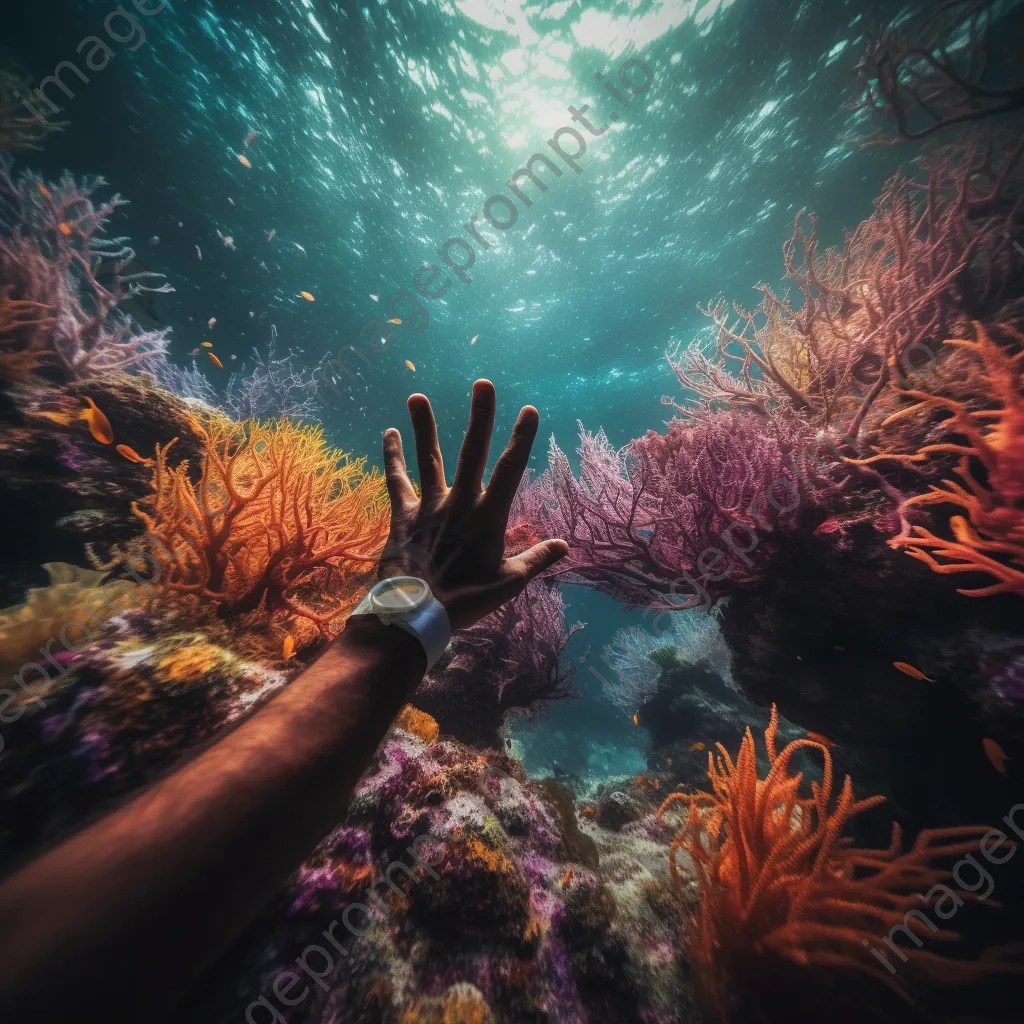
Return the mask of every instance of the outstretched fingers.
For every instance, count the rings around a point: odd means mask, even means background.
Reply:
[[[415,490],[409,478],[403,450],[401,435],[397,429],[390,428],[384,433],[383,444],[383,452],[386,487],[393,512],[405,511],[409,505],[416,502]]]
[[[567,542],[560,539],[554,539],[539,542],[521,553],[506,559],[503,565],[504,586],[509,592],[503,596],[503,600],[508,600],[523,590],[525,586],[567,555],[569,550]]]
[[[422,394],[413,394],[407,402],[415,438],[422,501],[427,506],[433,506],[443,497],[446,490],[443,462],[438,441],[436,422],[429,400]]]
[[[494,386],[489,380],[481,379],[473,384],[469,425],[461,448],[456,472],[452,486],[453,496],[464,497],[475,497],[481,492],[483,476],[489,450],[495,415],[496,398]]]
[[[539,414],[535,407],[526,406],[521,411],[514,427],[508,444],[493,472],[487,488],[486,501],[497,514],[507,517],[527,466],[531,450],[539,425]]]

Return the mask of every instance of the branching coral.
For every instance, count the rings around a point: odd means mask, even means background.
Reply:
[[[958,591],[968,596],[986,596],[1008,592],[1024,594],[1024,347],[1024,334],[1008,329],[1018,346],[1016,354],[1009,354],[978,323],[975,340],[951,339],[945,343],[972,352],[978,362],[973,389],[995,408],[972,410],[965,402],[914,388],[899,391],[914,402],[883,421],[882,427],[922,412],[939,411],[950,414],[944,425],[948,434],[964,438],[922,446],[915,454],[880,453],[861,462],[892,460],[908,466],[926,460],[932,454],[949,453],[961,456],[953,479],[946,479],[904,502],[904,508],[951,504],[966,510],[967,516],[953,516],[949,524],[955,539],[945,539],[924,526],[915,526],[889,542],[943,574],[978,572],[994,577],[995,584]]]
[[[157,585],[166,593],[214,602],[225,617],[257,611],[288,612],[311,621],[328,634],[336,630],[383,545],[387,529],[387,504],[382,476],[340,451],[327,447],[319,427],[297,425],[284,421],[233,423],[217,416],[193,424],[205,443],[199,483],[194,484],[186,461],[173,468],[168,457],[174,445],[157,446],[151,496],[133,507],[148,529],[148,544],[161,567]],[[313,598],[320,610],[303,602]]]
[[[810,428],[795,417],[774,414],[769,417],[726,411],[709,414],[695,424],[673,419],[664,435],[652,431],[616,452],[602,431],[592,436],[581,429],[579,478],[575,478],[565,453],[552,441],[548,470],[532,486],[539,488],[546,530],[570,543],[570,555],[559,564],[556,574],[567,581],[593,586],[631,606],[651,605],[679,610],[707,603],[697,584],[699,576],[712,598],[757,580],[772,549],[772,534],[794,526],[802,499],[798,458],[811,441]],[[751,548],[743,557],[722,557],[723,533],[730,530],[736,547]]]
[[[897,27],[870,33],[867,49],[855,69],[863,85],[859,109],[888,114],[896,121],[897,140],[922,140],[950,127],[983,120],[1024,108],[1024,81],[991,74],[1000,62],[992,59],[994,13],[1001,7],[995,0],[947,0],[936,5],[910,30]],[[1002,63],[1013,65],[1013,60],[1004,55]]]
[[[219,393],[207,377],[193,363],[191,368],[181,368],[166,360],[153,365],[152,372],[162,387],[187,399],[224,409],[234,420],[280,418],[318,422],[321,407],[316,398],[316,384],[310,371],[298,365],[295,353],[279,356],[275,353],[277,332],[273,326],[271,338],[264,352],[254,348],[252,352],[253,365],[231,375],[223,394]]]
[[[697,394],[687,407],[662,399],[685,415],[697,416],[717,407],[768,409],[783,404],[826,427],[839,420],[854,439],[867,412],[894,373],[919,365],[946,337],[960,333],[971,319],[1021,319],[1013,283],[1021,263],[1011,243],[1020,216],[1024,139],[1011,151],[994,152],[971,142],[931,154],[922,161],[928,177],[924,183],[898,172],[886,185],[871,214],[839,247],[820,252],[816,217],[799,214],[783,251],[787,274],[802,298],[798,302],[761,284],[762,303],[752,312],[735,305],[733,316],[724,301],[705,309],[717,331],[713,356],[696,345],[669,350],[668,359],[681,384]]]
[[[65,381],[97,373],[146,368],[162,356],[167,346],[166,331],[141,331],[117,306],[124,301],[143,292],[164,292],[172,290],[158,275],[140,269],[126,237],[104,237],[104,228],[111,215],[126,202],[117,195],[96,206],[91,197],[104,183],[100,178],[79,183],[68,174],[52,187],[27,173],[14,180],[9,159],[0,154],[0,367],[9,378],[43,366]]]
[[[976,851],[987,827],[970,826],[922,831],[909,851],[903,853],[900,828],[895,822],[887,849],[859,849],[843,833],[853,818],[884,801],[880,796],[855,801],[849,775],[833,801],[834,768],[828,746],[808,739],[795,740],[777,752],[778,712],[774,706],[764,741],[771,767],[765,779],[759,779],[754,739],[748,727],[735,762],[723,745],[707,755],[712,793],[672,794],[660,808],[659,817],[678,804],[688,808],[688,815],[671,848],[671,869],[678,896],[684,896],[676,857],[680,850],[690,854],[699,879],[700,901],[689,948],[697,993],[710,1020],[725,1022],[737,1000],[760,1008],[760,1019],[770,1019],[766,1008],[779,993],[771,964],[863,972],[909,999],[906,980],[968,981],[988,971],[1020,970],[996,956],[977,962],[955,961],[923,948],[915,930],[924,927],[921,896],[939,885],[944,891],[951,872],[933,865],[938,860]],[[790,769],[795,756],[803,750],[820,754],[825,762],[821,783],[811,782],[811,796],[801,794],[803,775]],[[870,951],[904,928],[917,948],[888,947],[907,960],[898,976]],[[928,942],[948,942],[959,938],[955,932],[933,926],[925,933]],[[968,901],[972,894],[962,891],[957,898]]]
[[[729,677],[730,652],[719,628],[719,615],[717,611],[706,613],[692,610],[687,612],[673,613],[670,631],[633,626],[617,632],[603,659],[611,666],[612,678],[602,680],[602,689],[613,703],[631,717],[656,692],[665,664],[659,653],[669,650],[673,653],[673,665],[694,665],[704,662],[721,676]]]

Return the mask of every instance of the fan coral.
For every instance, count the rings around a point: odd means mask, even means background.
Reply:
[[[444,655],[419,687],[413,701],[436,718],[445,732],[467,742],[500,746],[499,729],[507,716],[539,717],[549,702],[575,697],[571,681],[579,665],[565,666],[565,653],[570,640],[583,626],[566,627],[564,604],[558,588],[542,582],[529,585],[522,593],[469,628],[457,632]]]
[[[671,629],[655,632],[643,627],[630,627],[618,632],[602,658],[611,668],[613,675],[610,679],[602,678],[602,688],[612,702],[631,717],[656,692],[665,666],[658,653],[669,649],[673,656],[672,665],[697,664],[704,662],[718,674],[728,679],[730,652],[720,632],[718,611],[707,613],[692,611],[671,614]]]
[[[810,428],[794,417],[726,411],[711,413],[695,424],[673,419],[664,435],[651,431],[617,452],[602,431],[592,436],[581,429],[579,480],[574,476],[567,457],[552,440],[548,470],[532,485],[541,489],[546,530],[569,541],[570,551],[554,573],[565,581],[593,586],[632,607],[648,605],[680,610],[712,602],[732,589],[758,580],[771,555],[773,534],[794,528],[802,500],[819,501],[812,488],[806,496],[797,481],[805,478],[798,458],[811,442]],[[735,558],[718,547],[727,546]]]
[[[948,540],[920,525],[889,541],[892,547],[905,550],[940,574],[981,572],[997,580],[989,586],[959,590],[967,596],[986,596],[1007,592],[1024,594],[1024,377],[1024,348],[1011,355],[993,340],[980,324],[975,324],[977,340],[949,339],[946,344],[969,350],[980,363],[973,389],[996,408],[973,411],[963,402],[911,388],[899,392],[915,402],[885,419],[882,427],[925,410],[940,410],[951,414],[943,424],[948,434],[961,435],[967,444],[954,441],[925,445],[913,454],[881,453],[863,461],[893,460],[908,465],[926,460],[930,454],[951,453],[961,456],[955,472],[960,481],[947,479],[905,502],[904,508],[948,504],[960,506],[968,516],[953,516],[949,523],[955,539]],[[1019,345],[1024,339],[1024,334],[1005,328]],[[982,482],[972,464],[974,459],[984,473]]]
[[[121,303],[144,292],[165,292],[173,290],[160,276],[140,269],[126,238],[102,236],[109,217],[126,202],[118,195],[97,206],[92,201],[93,193],[105,183],[100,178],[80,183],[66,174],[57,185],[47,185],[27,172],[14,181],[9,159],[0,154],[0,299],[0,364],[6,376],[22,375],[42,365],[65,381],[97,373],[145,368],[161,357],[167,347],[166,331],[139,332],[133,321],[116,307]]]
[[[1021,318],[1013,283],[1021,263],[1011,243],[1020,204],[1015,198],[1021,182],[1024,140],[1011,151],[994,154],[970,143],[932,153],[921,160],[928,178],[925,184],[899,172],[887,182],[872,214],[838,247],[820,254],[816,217],[804,228],[802,211],[796,218],[793,232],[783,249],[786,270],[803,299],[799,304],[761,284],[762,303],[752,313],[736,305],[734,323],[723,301],[703,311],[715,322],[717,338],[714,358],[703,353],[699,345],[670,350],[667,357],[681,384],[698,396],[688,408],[663,398],[683,415],[696,415],[721,406],[752,406],[762,411],[782,403],[825,426],[849,418],[845,430],[855,439],[866,414],[892,376],[930,359],[943,338],[962,332],[971,318],[1013,320]],[[726,369],[737,365],[738,377]]]
[[[933,861],[976,851],[987,826],[967,826],[923,831],[908,852],[902,852],[901,831],[894,821],[889,848],[863,850],[842,835],[852,818],[885,801],[880,796],[855,801],[849,775],[833,803],[833,766],[829,747],[809,739],[794,740],[777,752],[778,713],[774,705],[764,740],[771,767],[765,780],[759,779],[754,739],[748,727],[735,762],[721,743],[707,757],[712,793],[674,793],[660,806],[659,817],[679,803],[689,811],[670,852],[672,876],[681,899],[683,882],[675,857],[680,850],[689,853],[699,878],[701,902],[693,923],[690,951],[698,997],[711,1021],[728,1021],[730,1004],[758,1006],[760,1019],[774,1018],[768,1008],[779,999],[778,972],[785,965],[865,973],[909,1000],[908,988],[879,952],[877,960],[869,949],[884,935],[914,979],[951,982],[966,981],[987,972],[1017,969],[993,956],[978,962],[955,961],[924,949],[913,928],[922,917],[920,896],[949,879],[950,871],[933,866]],[[811,797],[801,796],[802,773],[791,774],[791,762],[800,750],[819,752],[825,761],[821,783],[811,782]],[[891,943],[897,931],[905,931],[918,948],[905,950]],[[927,933],[928,941],[954,941],[956,932],[935,928]]]
[[[287,612],[312,621],[327,635],[335,633],[382,548],[387,529],[387,505],[383,479],[376,470],[365,471],[363,462],[326,446],[321,429],[282,421],[234,423],[216,415],[194,424],[205,444],[199,485],[192,484],[187,461],[172,468],[167,457],[175,442],[157,447],[150,497],[132,507],[145,524],[160,570],[155,577],[164,593],[213,601],[225,617],[258,611]],[[319,611],[303,603],[304,596],[318,600]]]
[[[318,423],[320,406],[315,397],[316,384],[309,370],[297,365],[295,352],[278,358],[275,354],[277,331],[272,325],[270,340],[264,353],[255,348],[252,352],[253,366],[231,375],[223,395],[219,394],[213,384],[197,367],[194,361],[191,368],[182,368],[164,359],[152,368],[153,375],[162,387],[188,400],[223,409],[234,420],[284,418]]]

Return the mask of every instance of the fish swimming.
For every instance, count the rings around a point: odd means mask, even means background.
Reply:
[[[237,157],[238,161],[242,164],[242,166],[248,169],[252,169],[252,165],[249,159],[243,154],[238,154]]]
[[[689,752],[697,752],[705,750],[706,746],[703,742],[697,741],[691,745],[688,749]]]
[[[302,291],[298,294],[304,299],[309,302],[315,302],[315,298],[310,292],[306,291]]]
[[[807,732],[805,736],[806,739],[826,747],[831,747],[835,745],[830,739],[822,734],[813,731],[811,732]]]
[[[1006,763],[1008,759],[1005,753],[999,743],[988,737],[982,738],[982,746],[987,758],[996,770],[1001,774],[1005,775],[1007,771]]]
[[[416,367],[408,358],[405,362],[405,366],[412,372],[416,372]]]
[[[85,421],[94,439],[104,444],[112,444],[114,435],[110,422],[104,413],[98,408],[93,400],[87,396],[83,399],[88,403],[88,408],[82,411],[79,418]]]
[[[219,368],[223,368],[223,364],[216,355],[212,352],[207,352],[209,359]]]
[[[290,660],[295,654],[295,642],[293,636],[289,633],[284,638],[282,651],[284,660]]]
[[[145,458],[141,456],[131,447],[123,444],[118,444],[115,450],[126,459],[129,461],[151,467],[154,463],[152,459]]]
[[[908,663],[900,661],[894,661],[893,666],[899,671],[913,678],[924,681],[935,682],[935,680],[929,677],[916,667]]]
[[[201,341],[201,347],[206,348],[213,348],[213,343],[208,341]]]
[[[400,325],[404,322],[400,319],[396,318],[392,318],[387,321],[388,324]]]
[[[633,715],[632,719],[634,726],[639,726],[639,710]]]

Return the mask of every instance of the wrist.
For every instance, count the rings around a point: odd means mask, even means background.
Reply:
[[[392,625],[385,625],[374,615],[358,615],[349,618],[338,641],[340,647],[358,656],[364,657],[368,655],[382,657],[399,665],[408,665],[414,673],[417,683],[426,672],[427,659],[423,646],[415,637]]]

